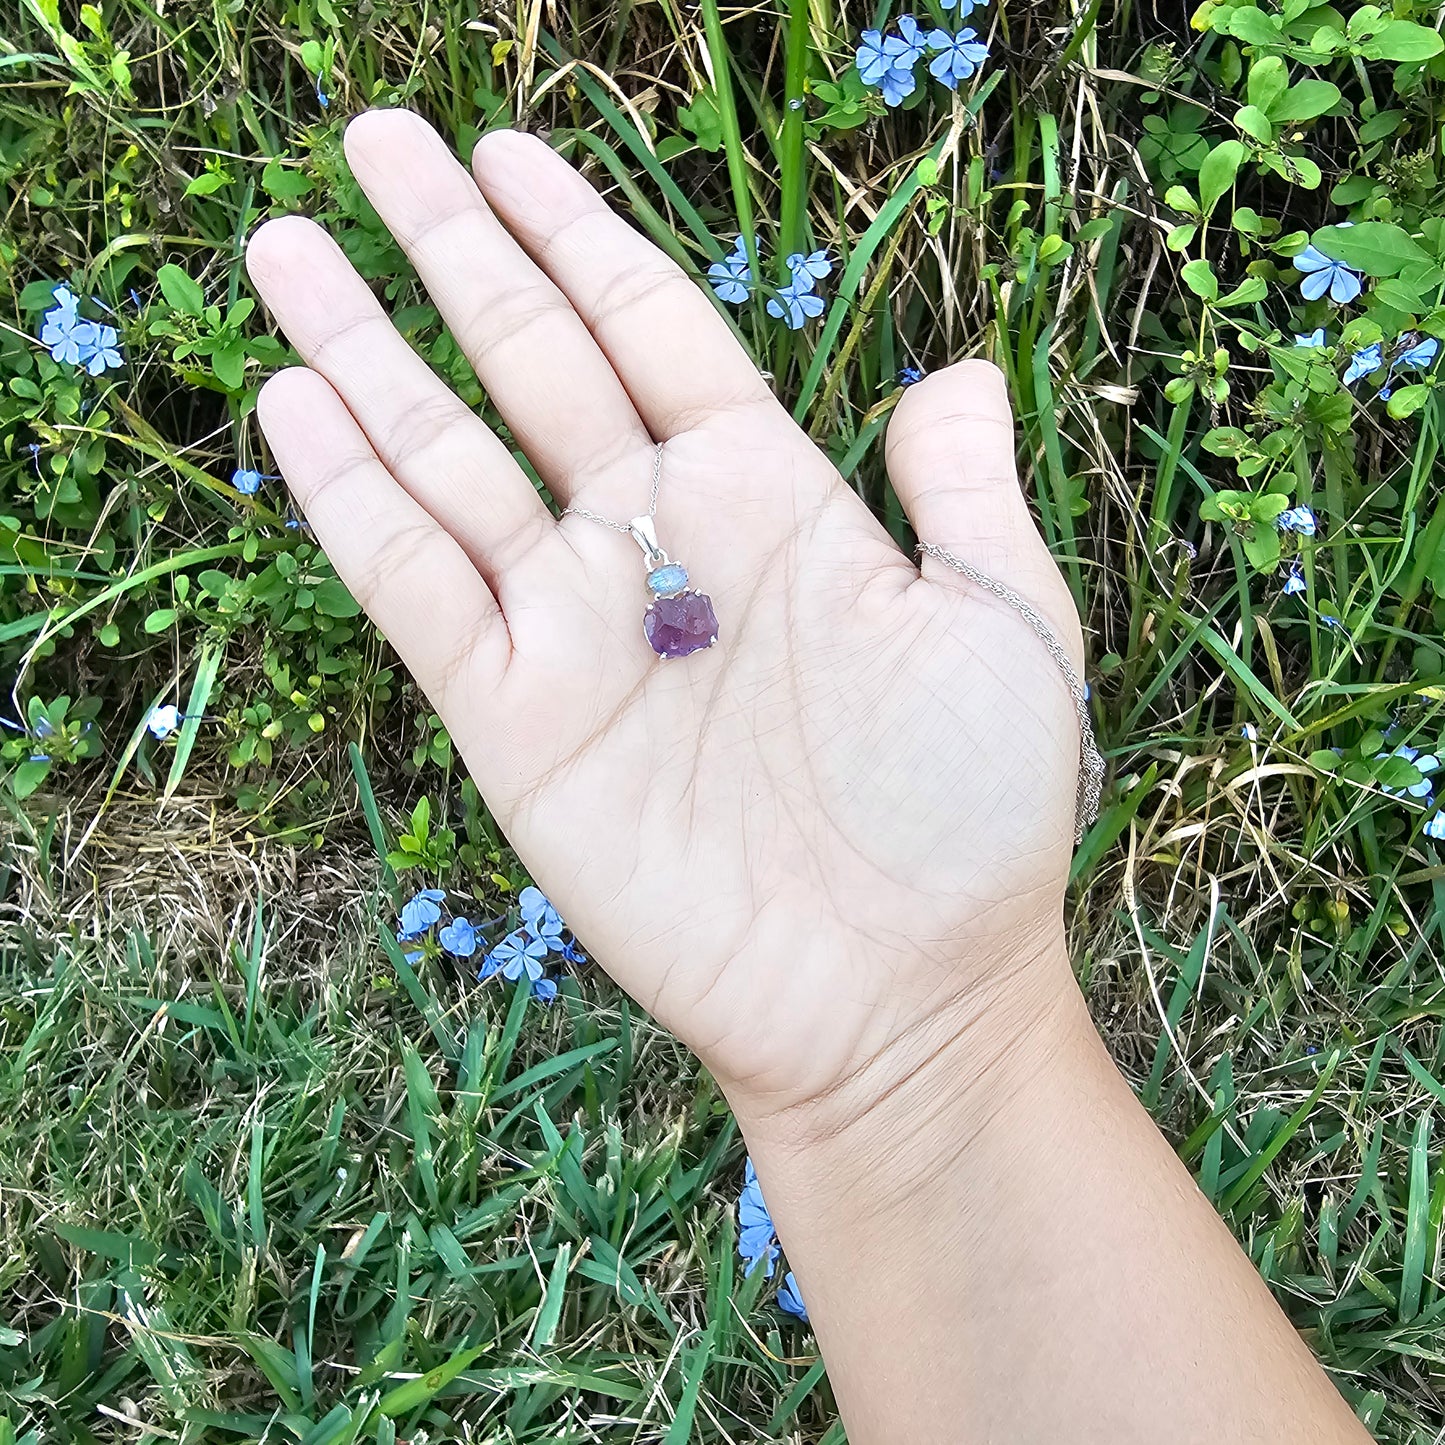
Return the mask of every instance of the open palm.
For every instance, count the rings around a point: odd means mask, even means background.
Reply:
[[[261,228],[247,253],[253,280],[308,365],[273,377],[261,394],[260,417],[283,472],[333,563],[431,697],[507,836],[594,958],[703,1056],[731,1093],[779,1110],[875,1072],[878,1084],[965,1027],[987,994],[1026,990],[1032,961],[1053,957],[1073,816],[1078,737],[1070,697],[1053,661],[1017,613],[930,560],[921,574],[780,406],[703,291],[605,206],[587,183],[537,139],[502,131],[479,143],[471,177],[420,119],[396,110],[360,116],[345,137],[354,173],[413,263],[520,447],[556,499],[623,522],[646,511],[655,443],[664,442],[658,535],[717,609],[718,645],[677,661],[657,658],[643,636],[644,558],[629,537],[576,516],[555,519],[511,453],[404,342],[335,244],[313,223],[290,217]],[[1028,596],[1078,659],[1080,633],[1068,594],[1031,522],[1014,474],[1012,422],[998,373],[968,362],[913,386],[892,418],[889,473],[916,529]]]

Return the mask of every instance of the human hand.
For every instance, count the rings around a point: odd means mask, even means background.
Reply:
[[[643,637],[643,558],[630,538],[573,515],[557,522],[507,448],[414,354],[324,230],[298,217],[264,225],[247,251],[252,280],[307,364],[270,379],[259,414],[281,469],[333,564],[432,699],[501,827],[595,960],[702,1056],[742,1115],[758,1118],[830,1104],[839,1119],[868,1108],[952,1042],[973,1032],[981,1066],[1070,984],[1059,909],[1072,834],[1079,738],[1071,699],[1054,661],[1018,614],[928,558],[921,574],[779,404],[702,289],[614,214],[542,141],[506,131],[484,137],[473,156],[475,182],[419,117],[395,110],[358,117],[345,136],[356,178],[413,263],[514,438],[556,499],[623,522],[646,511],[655,440],[666,441],[657,522],[662,544],[715,603],[719,643],[682,660],[659,660]],[[913,385],[899,403],[886,439],[889,474],[915,529],[1028,597],[1080,663],[1081,636],[1070,596],[1031,520],[1015,477],[1013,427],[1000,374],[968,361]]]

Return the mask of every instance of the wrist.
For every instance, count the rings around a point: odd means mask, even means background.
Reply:
[[[1029,1095],[1086,1051],[1100,1046],[1073,976],[1061,931],[1040,948],[1018,951],[1002,966],[996,958],[986,967],[957,966],[961,975],[981,979],[938,1008],[919,1011],[913,1020],[852,1062],[824,1087],[800,1097],[771,1098],[743,1088],[726,1090],[752,1153],[788,1156],[796,1165],[811,1157],[853,1159],[856,1163],[876,1159],[880,1169],[896,1173],[898,1158],[916,1147],[926,1159],[937,1151],[926,1147],[929,1130],[946,1125],[950,1134],[969,1129]]]

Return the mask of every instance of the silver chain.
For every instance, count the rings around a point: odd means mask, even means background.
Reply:
[[[599,524],[624,534],[633,534],[633,522],[621,523],[585,509],[567,506],[562,512],[562,516],[574,515]],[[650,498],[647,517],[655,517],[658,503],[664,442],[655,445]]]
[[[1046,620],[1025,598],[993,577],[979,570],[938,545],[924,541],[918,544],[918,550],[934,558],[1001,600],[1020,614],[1039,638],[1064,677],[1073,701],[1080,731],[1080,760],[1076,799],[1076,841],[1082,839],[1085,830],[1099,815],[1105,766],[1097,745],[1088,709],[1088,695],[1068,653]]]

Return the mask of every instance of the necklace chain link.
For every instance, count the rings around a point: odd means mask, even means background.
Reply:
[[[626,535],[633,534],[632,522],[622,523],[586,509],[569,506],[562,511],[561,516],[572,515],[601,525]],[[656,443],[654,452],[650,499],[646,515],[651,518],[656,516],[660,487],[664,443]]]
[[[1080,761],[1076,800],[1076,841],[1081,839],[1086,828],[1096,820],[1100,811],[1105,765],[1098,748],[1088,708],[1088,695],[1067,651],[1045,619],[1024,597],[993,577],[983,572],[936,544],[924,541],[918,544],[918,550],[934,558],[1001,600],[1020,614],[1039,638],[1057,665],[1071,694],[1080,730]]]

